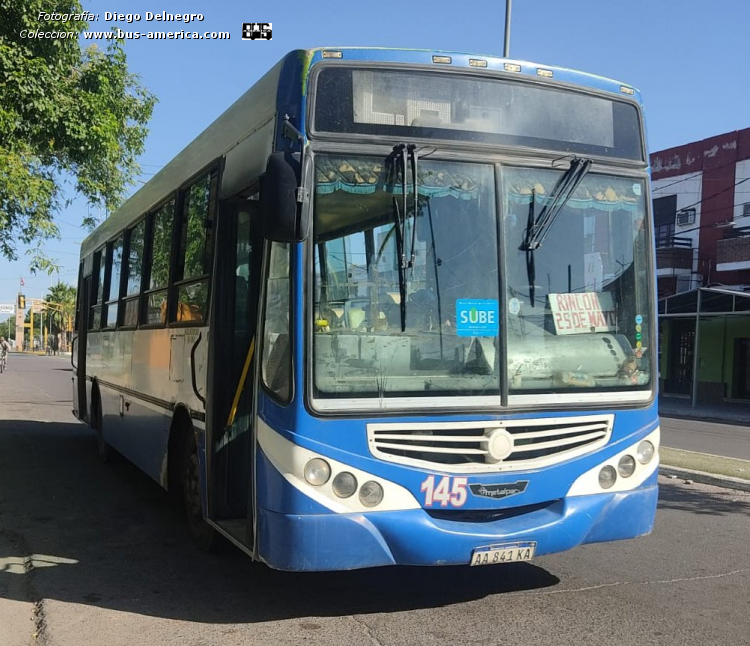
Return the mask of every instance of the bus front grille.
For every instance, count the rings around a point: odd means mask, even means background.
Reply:
[[[370,451],[376,457],[387,461],[454,472],[501,472],[525,470],[552,465],[584,454],[606,445],[611,435],[614,415],[589,415],[572,417],[442,423],[369,424],[367,428]]]
[[[502,520],[506,520],[550,508],[559,503],[559,499],[550,501],[517,507],[511,507],[506,509],[476,510],[447,509],[425,508],[425,512],[433,519],[455,522],[472,523],[487,523]]]

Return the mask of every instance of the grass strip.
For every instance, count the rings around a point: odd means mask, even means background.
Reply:
[[[713,474],[734,477],[750,481],[750,461],[669,448],[661,447],[660,451],[661,465],[700,471]]]

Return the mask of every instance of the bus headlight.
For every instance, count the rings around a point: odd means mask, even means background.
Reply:
[[[603,489],[608,489],[612,487],[615,483],[617,478],[617,474],[614,467],[608,465],[603,467],[600,471],[598,476],[599,484]]]
[[[356,478],[352,473],[344,471],[336,475],[333,480],[332,485],[333,492],[340,498],[347,498],[353,495],[356,491],[358,485]]]
[[[623,455],[620,459],[618,463],[617,470],[620,476],[624,478],[630,477],[634,473],[636,466],[635,460],[632,456],[628,455]]]
[[[362,485],[359,494],[359,499],[363,506],[368,507],[374,507],[382,502],[384,494],[382,486],[378,483],[374,481],[368,481]]]
[[[641,464],[647,464],[651,461],[655,454],[655,448],[653,444],[647,440],[643,440],[638,446],[636,455],[638,460]]]
[[[320,486],[324,484],[329,480],[331,473],[330,465],[324,460],[320,458],[312,458],[306,465],[304,469],[304,479],[310,484],[316,486]]]

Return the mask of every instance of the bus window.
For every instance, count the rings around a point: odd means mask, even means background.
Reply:
[[[201,179],[189,188],[185,197],[183,208],[179,265],[176,279],[177,289],[177,308],[173,318],[178,322],[201,321],[205,318],[207,307],[209,274],[211,270],[212,255],[214,203],[216,172],[212,172]]]
[[[90,311],[89,327],[92,331],[100,329],[101,323],[101,313],[103,297],[104,283],[106,264],[103,260],[102,256],[104,252],[104,249],[96,252],[94,256],[94,273],[96,277],[96,285],[95,287],[96,297]]]
[[[166,319],[170,262],[173,214],[175,202],[173,197],[153,214],[151,225],[151,261],[146,310],[146,324],[166,324]]]
[[[264,335],[263,341],[262,372],[264,385],[283,401],[288,401],[291,391],[289,320],[290,289],[289,272],[289,244],[273,242],[271,248],[266,293]]]
[[[128,244],[127,265],[125,269],[126,277],[125,295],[123,303],[122,325],[126,327],[134,327],[138,324],[139,298],[141,283],[145,229],[146,220],[142,220],[129,231]]]
[[[108,261],[110,265],[108,297],[105,322],[106,327],[111,328],[116,327],[118,310],[120,286],[123,244],[123,237],[121,234],[114,242],[109,244]]]

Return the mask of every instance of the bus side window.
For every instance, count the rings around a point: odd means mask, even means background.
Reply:
[[[271,246],[264,313],[265,319],[263,337],[262,364],[262,377],[264,385],[280,399],[284,402],[288,402],[291,394],[291,362],[289,329],[290,309],[290,248],[288,243],[273,242]]]
[[[104,316],[104,325],[108,328],[116,328],[118,320],[118,312],[121,281],[121,275],[123,244],[123,235],[120,235],[117,239],[108,245],[107,261],[109,266],[109,277],[106,306]]]
[[[134,327],[138,326],[139,302],[139,297],[141,289],[141,280],[143,265],[144,247],[146,220],[142,220],[128,231],[127,238],[127,252],[122,270],[125,274],[125,282],[123,298],[120,315],[121,325],[125,327]]]
[[[203,177],[186,189],[181,218],[179,257],[176,276],[174,281],[177,293],[177,306],[172,316],[173,322],[202,322],[207,315],[209,279],[212,267],[213,249],[213,229],[218,173],[214,170]]]
[[[147,238],[150,242],[149,252],[146,256],[149,262],[148,280],[144,274],[143,278],[145,297],[145,325],[166,324],[166,311],[168,295],[169,271],[171,259],[172,224],[174,215],[175,200],[173,196],[165,203],[150,217],[147,232]]]
[[[89,317],[89,329],[94,330],[99,330],[101,326],[101,315],[104,287],[104,283],[106,264],[105,260],[106,256],[105,252],[106,247],[95,253],[94,257],[95,295],[90,311]]]

